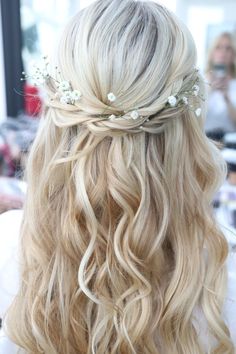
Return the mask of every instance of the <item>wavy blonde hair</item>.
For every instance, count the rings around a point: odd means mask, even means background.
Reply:
[[[196,53],[192,38],[187,29],[165,8],[155,3],[126,0],[99,0],[72,19],[65,31],[59,47],[58,60],[63,77],[70,81],[73,87],[81,90],[83,98],[74,105],[63,105],[56,99],[48,101],[37,137],[33,145],[29,159],[27,172],[28,190],[21,233],[21,276],[20,289],[6,317],[9,335],[26,353],[69,354],[111,353],[134,354],[197,354],[205,352],[197,323],[198,313],[203,315],[214,343],[211,354],[234,353],[228,329],[222,317],[222,307],[226,283],[225,262],[228,251],[226,240],[215,224],[211,204],[213,196],[225,175],[225,167],[216,148],[204,134],[202,117],[198,118],[187,106],[163,109],[168,97],[191,85],[193,79]],[[142,118],[135,120],[119,119],[112,121],[103,118],[103,114],[118,114],[138,108]],[[108,92],[114,92],[118,99],[111,104],[106,101]],[[50,81],[47,88],[49,96],[56,93]]]

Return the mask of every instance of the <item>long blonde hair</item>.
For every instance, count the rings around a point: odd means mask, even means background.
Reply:
[[[199,337],[196,312],[203,313],[215,346],[210,353],[234,353],[228,329],[222,317],[222,308],[226,283],[225,262],[228,251],[226,240],[215,224],[211,204],[214,195],[225,175],[225,166],[216,148],[204,134],[202,117],[196,117],[191,107],[183,106],[164,110],[168,97],[189,86],[193,79],[196,53],[192,38],[187,29],[165,8],[155,3],[129,0],[99,0],[73,18],[66,28],[59,47],[58,58],[61,75],[82,92],[82,99],[73,105],[63,105],[56,99],[48,100],[37,137],[30,153],[27,172],[28,190],[21,233],[21,276],[20,289],[7,315],[6,322],[10,337],[28,353],[71,354],[109,353],[198,354],[205,350]],[[122,119],[108,120],[102,117],[123,112],[139,109],[141,118],[134,120]],[[118,99],[113,104],[106,100],[108,92],[113,92]],[[48,95],[54,97],[53,84],[48,82]]]

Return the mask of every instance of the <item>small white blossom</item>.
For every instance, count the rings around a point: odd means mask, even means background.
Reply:
[[[175,96],[169,96],[168,99],[168,103],[169,103],[171,107],[175,107],[177,102],[177,100]]]
[[[183,97],[182,100],[184,103],[184,104],[188,105],[188,98],[187,97]]]
[[[131,118],[135,120],[138,119],[139,115],[138,111],[132,111],[130,114]]]
[[[195,113],[198,118],[201,114],[201,108],[199,108],[195,110]]]
[[[80,91],[79,90],[75,90],[70,93],[71,100],[76,101],[80,99],[82,95]]]
[[[31,63],[32,69],[32,75],[26,75],[24,71],[21,73],[25,76],[20,80],[31,79],[35,86],[40,86],[44,84],[49,79],[54,83],[56,87],[56,91],[54,97],[59,100],[63,104],[73,104],[80,99],[82,95],[79,90],[73,90],[69,81],[63,80],[58,81],[51,76],[48,70],[49,63],[47,57],[48,56],[44,56],[42,61],[38,63],[33,62]],[[55,68],[59,76],[61,71],[59,71],[57,65]]]
[[[60,102],[60,103],[65,104],[69,104],[70,102],[70,98],[64,95],[62,97],[61,95]]]
[[[68,91],[70,88],[70,83],[67,81],[62,81],[62,83],[61,81],[58,87],[60,92],[61,90],[61,92]]]
[[[199,96],[198,95],[200,89],[198,85],[194,85],[193,88],[193,93],[195,96]]]
[[[107,95],[109,101],[112,102],[114,102],[116,100],[116,96],[111,92]]]
[[[67,98],[69,101],[71,98],[71,91],[64,91],[63,94],[63,96]]]
[[[110,121],[111,120],[113,120],[117,117],[113,114],[109,116]]]

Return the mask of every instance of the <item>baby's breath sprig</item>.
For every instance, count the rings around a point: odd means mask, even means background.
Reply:
[[[122,118],[128,120],[136,120],[142,117],[138,111],[139,110],[135,110],[128,112],[124,112],[124,115],[121,115],[117,116],[113,114],[108,117],[108,119],[113,121],[118,118]]]
[[[40,86],[44,84],[49,78],[50,80],[50,75],[48,69],[49,61],[48,63],[47,56],[44,56],[38,66],[35,64],[33,65],[32,74],[33,75],[28,75],[23,71],[22,73],[24,77],[20,79],[22,80],[26,80],[31,79],[34,85],[36,86]]]
[[[32,75],[28,75],[24,72],[21,73],[25,76],[20,80],[26,80],[31,79],[35,86],[41,86],[45,84],[48,80],[52,80],[56,86],[57,90],[54,97],[60,99],[60,103],[65,104],[69,104],[74,105],[76,101],[80,100],[82,96],[81,92],[78,90],[73,90],[72,86],[70,82],[62,79],[61,73],[56,65],[55,69],[60,79],[58,80],[53,77],[49,72],[48,68],[49,64],[47,56],[43,56],[41,61],[38,66],[34,64]]]
[[[204,101],[206,99],[201,95],[200,91],[200,87],[199,85],[200,81],[200,77],[199,79],[198,75],[196,79],[192,81],[190,89],[181,91],[174,95],[169,96],[165,105],[166,108],[171,108],[180,107],[186,105],[189,109],[193,111],[198,118],[201,114],[201,108],[199,107],[194,109],[194,105],[191,104],[191,101],[196,100],[196,98],[198,98]]]

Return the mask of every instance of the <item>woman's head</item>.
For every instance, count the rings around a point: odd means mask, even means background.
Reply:
[[[223,32],[225,33],[220,34],[215,40],[209,52],[208,59],[207,71],[209,71],[213,69],[214,65],[222,65],[226,66],[228,72],[231,76],[235,76],[236,74],[235,59],[236,61],[236,47],[235,40],[232,34],[227,32]]]
[[[60,44],[57,59],[61,73],[61,77],[70,82],[73,89],[78,89],[82,94],[82,99],[69,109],[77,114],[72,123],[76,121],[89,127],[90,130],[104,131],[106,136],[114,128],[129,129],[139,132],[136,128],[145,123],[146,119],[162,111],[165,106],[169,96],[178,94],[182,91],[191,89],[198,76],[195,69],[196,55],[195,45],[188,30],[172,15],[163,7],[152,2],[106,0],[97,2],[80,12],[67,26]],[[122,116],[129,119],[130,112],[137,111],[143,119],[132,120],[124,119],[112,121],[105,119],[111,115]],[[58,100],[49,101],[49,106],[58,111],[59,115],[64,114],[62,106]],[[158,122],[154,118],[149,124],[145,124],[146,128],[157,128],[160,124],[160,114]],[[117,97],[113,103],[108,100],[108,95],[111,91]],[[52,97],[55,92],[54,87],[49,88],[49,93]],[[194,107],[198,107],[199,103],[194,102]],[[64,123],[69,125],[68,121]]]
[[[8,314],[8,328],[13,339],[29,352],[101,354],[108,353],[199,353],[203,351],[194,323],[194,311],[199,305],[218,344],[217,351],[233,353],[227,328],[220,315],[224,290],[224,263],[227,252],[226,242],[214,223],[210,202],[224,175],[224,166],[215,148],[207,139],[203,130],[202,117],[197,117],[194,111],[202,101],[191,89],[197,79],[203,92],[202,84],[195,69],[195,48],[188,30],[166,9],[156,3],[127,0],[100,0],[81,12],[67,26],[59,47],[58,60],[62,78],[69,81],[72,87],[81,91],[82,99],[72,104],[63,104],[54,96],[57,90],[54,80],[48,80],[47,91],[52,100],[48,100],[41,126],[30,155],[27,176],[29,185],[22,229],[22,278],[20,291]],[[139,118],[132,120],[126,116],[135,109],[139,112]],[[165,103],[172,95],[179,103],[174,107]],[[183,93],[189,96],[189,105],[179,100]],[[113,92],[117,99],[113,102],[108,101],[107,94]],[[119,118],[107,119],[112,114]]]

